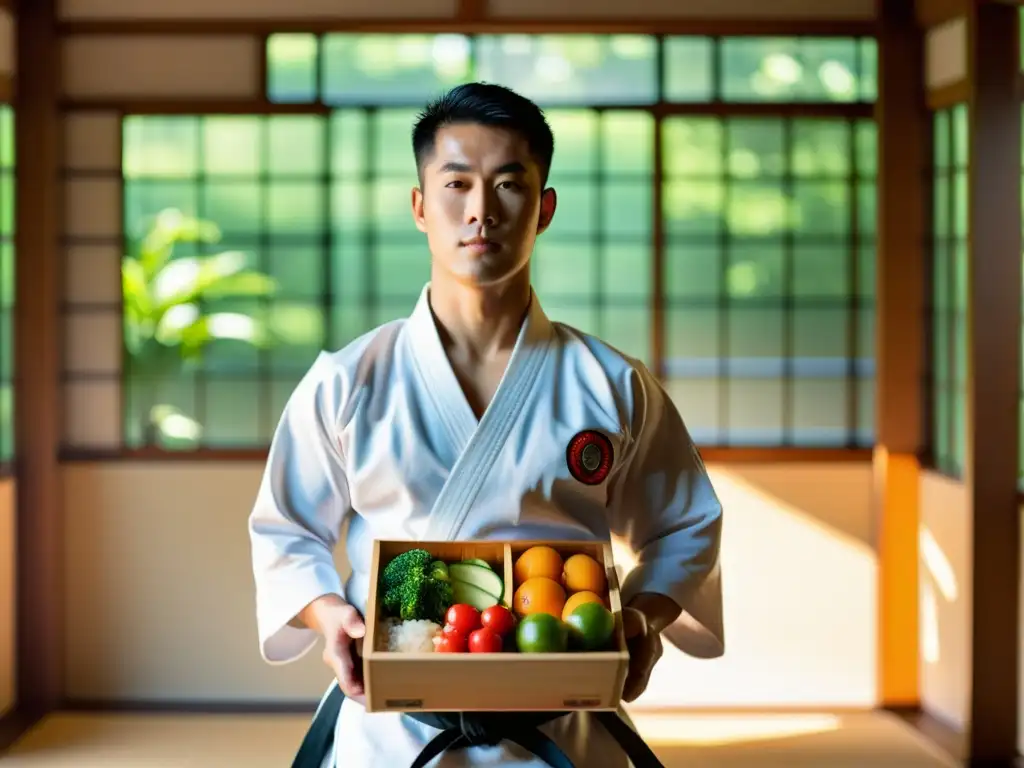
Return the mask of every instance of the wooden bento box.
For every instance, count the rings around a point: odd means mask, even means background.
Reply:
[[[378,540],[374,542],[366,617],[367,633],[362,644],[366,710],[371,712],[436,711],[530,711],[615,710],[620,703],[629,657],[623,631],[619,586],[610,546],[602,542],[500,541],[435,542]],[[501,650],[441,652],[433,638],[428,651],[422,636],[417,650],[390,650],[391,624],[400,620],[386,610],[380,588],[385,568],[396,556],[412,550],[424,550],[444,565],[442,580],[450,579],[455,587],[453,602],[486,608],[493,602],[511,611],[516,626],[504,634]],[[536,634],[516,640],[524,620],[515,603],[518,582],[515,566],[521,555],[537,546],[517,572],[521,575],[549,571],[558,565],[543,548],[554,550],[564,563],[579,554],[565,569],[574,575],[561,584],[567,602],[578,595],[576,602],[597,602],[584,587],[597,587],[603,576],[604,588],[600,601],[611,614],[611,630],[605,613],[592,608],[571,610],[595,618],[593,624],[580,626],[578,615],[572,625],[559,619],[559,629],[565,629],[569,645],[551,644],[551,620],[526,618],[526,631],[539,632],[543,642],[535,646]],[[544,605],[558,607],[551,584],[534,584],[520,596],[518,607],[528,612]],[[476,599],[484,593],[500,592],[500,597]],[[479,578],[489,569],[497,578]],[[530,609],[524,606],[527,599],[535,598]],[[533,570],[524,570],[528,559]],[[471,590],[462,578],[474,583]],[[554,653],[542,649],[558,647]]]

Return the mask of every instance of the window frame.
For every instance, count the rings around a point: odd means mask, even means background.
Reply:
[[[652,204],[654,215],[651,267],[653,271],[651,349],[654,370],[660,376],[663,370],[665,323],[663,272],[666,245],[663,226],[662,199],[664,188],[661,137],[665,120],[677,116],[807,118],[841,118],[855,125],[856,120],[873,118],[874,101],[826,102],[708,102],[684,103],[660,101],[650,105],[616,104],[591,105],[579,108],[624,110],[637,109],[652,114],[654,121],[654,171],[652,175]],[[265,43],[260,49],[260,71],[264,88],[259,99],[253,102],[211,105],[208,101],[187,100],[170,102],[136,101],[117,104],[122,118],[138,115],[179,115],[202,116],[230,115],[329,114],[331,109],[318,102],[310,104],[275,104],[266,99],[267,47]],[[805,447],[801,446],[729,447],[710,445],[701,447],[703,454],[712,460],[747,461],[783,460],[804,461],[864,460],[871,456],[872,447]],[[81,450],[67,445],[61,453],[67,458],[97,457],[194,459],[199,458],[249,459],[266,457],[267,447],[228,449],[201,446],[193,449],[175,450],[148,445],[140,448],[124,447],[110,451]],[[829,34],[810,34],[787,30],[783,34],[788,37],[807,37],[874,38],[873,34],[860,30],[846,29]],[[863,303],[859,295],[836,299],[856,309]],[[861,234],[852,232],[847,235],[852,258],[857,258],[853,248]],[[466,32],[455,24],[431,32]],[[665,35],[653,35],[658,40],[659,62]],[[557,33],[561,31],[554,26],[539,32]],[[749,37],[765,37],[765,33],[746,33]],[[791,306],[793,302],[790,296],[784,304]],[[124,393],[125,378],[122,374],[121,385]],[[122,441],[127,433],[121,429]],[[857,168],[850,172],[856,178]]]
[[[16,370],[17,323],[17,290],[18,254],[16,233],[18,212],[17,199],[17,167],[16,106],[13,91],[13,84],[9,76],[0,78],[0,110],[8,113],[7,128],[10,132],[10,141],[12,152],[9,169],[0,167],[0,174],[10,176],[9,192],[11,197],[10,221],[11,231],[7,243],[11,262],[9,275],[13,282],[9,288],[11,295],[11,305],[6,310],[8,314],[6,323],[0,323],[0,328],[3,332],[0,343],[10,345],[9,350],[2,350],[10,362],[9,379],[0,379],[0,385],[6,386],[10,394],[10,422],[0,421],[0,478],[14,477],[17,454],[17,401],[19,392]],[[0,207],[8,202],[0,194]]]
[[[957,87],[948,91],[947,98],[931,101],[928,122],[930,129],[927,138],[928,165],[923,187],[927,196],[926,215],[927,234],[923,257],[925,261],[925,290],[923,334],[922,419],[922,448],[919,458],[924,469],[958,481],[963,479],[963,471],[948,464],[945,460],[955,458],[956,450],[953,445],[957,433],[955,403],[957,397],[955,379],[956,348],[953,330],[958,310],[955,306],[943,306],[942,319],[946,326],[946,352],[948,356],[949,380],[942,384],[951,405],[945,437],[950,443],[948,457],[938,456],[936,426],[939,394],[935,377],[937,363],[935,351],[936,327],[935,289],[936,271],[935,189],[937,177],[934,140],[938,120],[945,120],[948,126],[946,161],[942,174],[947,193],[943,202],[947,224],[942,243],[945,247],[956,242],[954,217],[956,205],[955,178],[959,171],[970,174],[970,104]],[[967,110],[967,157],[962,168],[956,165],[954,137],[955,112],[959,109]],[[948,302],[955,301],[956,283],[952,278],[953,254],[948,252],[950,274],[945,297]],[[968,263],[970,259],[970,238],[965,234]]]

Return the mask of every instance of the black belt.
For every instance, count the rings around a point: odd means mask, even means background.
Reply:
[[[571,713],[567,712],[546,713],[408,713],[409,717],[442,731],[425,746],[410,768],[424,768],[436,757],[448,749],[460,749],[473,746],[495,746],[505,740],[516,743],[553,768],[576,768],[563,751],[546,735],[539,730],[539,726]],[[320,768],[333,743],[339,714],[345,696],[335,683],[317,713],[292,764],[292,768]],[[638,734],[614,712],[601,711],[591,713],[620,745],[635,768],[665,768],[654,753]]]

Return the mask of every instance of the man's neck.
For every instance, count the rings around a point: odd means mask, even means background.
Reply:
[[[484,363],[490,359],[507,353],[515,344],[530,304],[532,293],[528,275],[524,269],[522,276],[501,285],[482,289],[458,283],[446,277],[433,276],[429,292],[430,307],[438,324],[442,340],[447,350],[467,362]]]

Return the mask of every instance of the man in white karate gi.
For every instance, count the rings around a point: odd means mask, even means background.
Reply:
[[[427,240],[432,275],[409,317],[380,326],[335,353],[322,353],[294,391],[281,417],[249,524],[255,578],[259,643],[264,660],[277,665],[294,661],[324,638],[323,659],[337,678],[328,691],[340,705],[318,765],[345,768],[407,768],[440,731],[407,715],[364,712],[357,644],[362,637],[373,539],[622,539],[634,550],[638,564],[623,580],[624,623],[632,657],[623,698],[631,702],[643,691],[662,650],[662,636],[691,655],[714,657],[724,649],[719,562],[722,509],[678,411],[643,364],[592,336],[548,319],[530,282],[530,261],[534,245],[556,214],[556,191],[546,186],[555,144],[543,114],[532,102],[498,85],[461,85],[428,106],[412,132],[420,185],[412,191],[412,216]],[[624,750],[592,713],[571,713],[539,727],[580,768],[624,768],[630,764]],[[434,765],[543,767],[546,762],[511,742],[446,750]],[[343,586],[331,555],[345,525],[350,577]],[[295,765],[309,765],[309,753]]]

